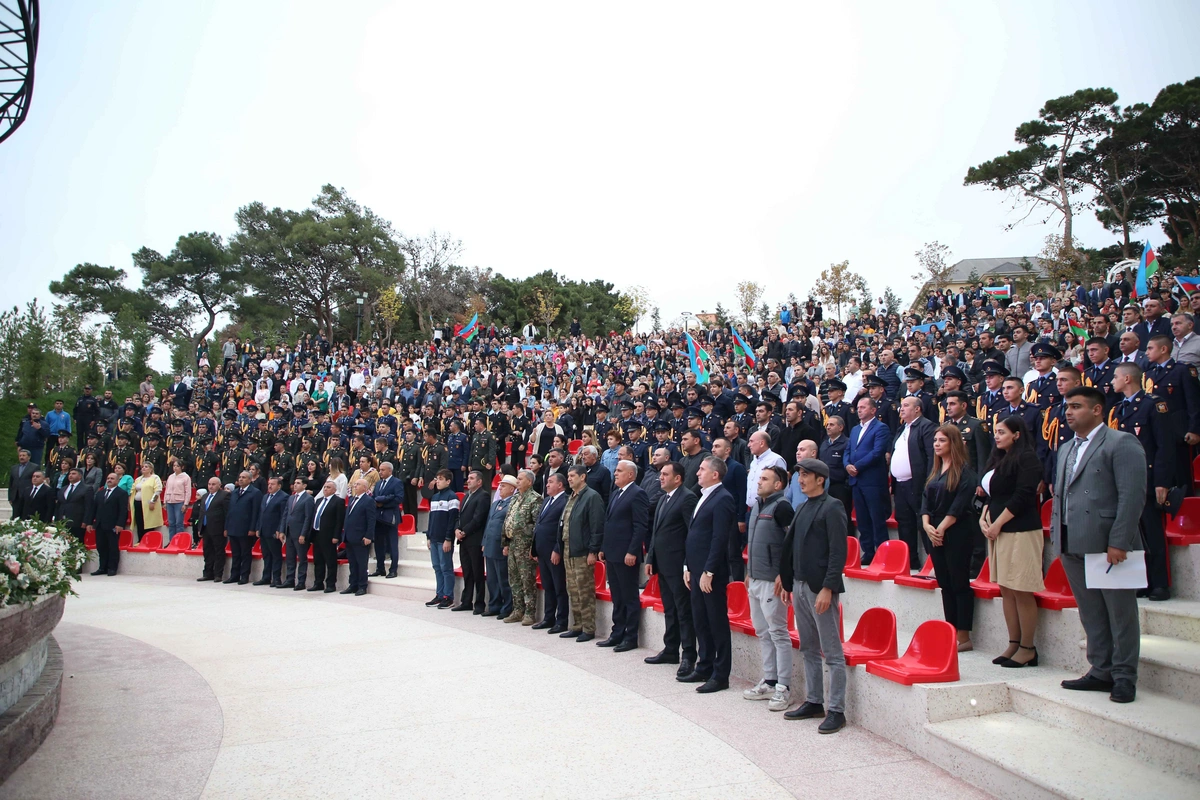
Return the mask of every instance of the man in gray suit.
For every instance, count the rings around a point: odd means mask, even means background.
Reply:
[[[295,591],[305,590],[307,581],[308,553],[311,541],[308,537],[312,528],[315,505],[313,498],[305,489],[305,480],[297,476],[293,483],[293,495],[288,499],[283,521],[286,546],[285,560],[287,573],[285,581],[274,588],[291,588]]]
[[[8,489],[8,498],[12,512],[12,519],[23,518],[23,504],[22,499],[31,487],[33,473],[39,468],[31,460],[31,456],[29,450],[21,449],[18,453],[18,462],[10,468],[10,479]]]
[[[1107,561],[1114,565],[1126,560],[1128,551],[1141,548],[1139,525],[1146,494],[1146,458],[1135,436],[1109,428],[1103,423],[1105,400],[1103,393],[1093,387],[1076,387],[1065,395],[1067,423],[1077,436],[1061,446],[1056,472],[1051,522],[1052,543],[1061,556],[1087,638],[1087,657],[1092,669],[1082,678],[1061,682],[1064,689],[1087,691],[1108,691],[1113,702],[1128,703],[1135,699],[1140,640],[1136,589],[1088,589],[1085,578],[1085,553],[1107,553]]]

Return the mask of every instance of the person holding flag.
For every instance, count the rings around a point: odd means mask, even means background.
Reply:
[[[466,326],[456,326],[454,336],[462,338],[469,343],[478,333],[478,312],[476,312]]]
[[[1133,290],[1131,296],[1136,299],[1147,298],[1149,294],[1149,279],[1159,271],[1159,263],[1151,245],[1147,241],[1141,256]]]
[[[749,346],[741,335],[736,330],[731,329],[734,339],[734,350],[736,355],[744,358],[747,367],[752,370],[757,369],[757,360],[753,348]]]

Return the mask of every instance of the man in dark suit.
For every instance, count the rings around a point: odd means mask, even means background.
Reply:
[[[53,519],[56,497],[54,489],[46,481],[44,472],[40,469],[35,469],[31,474],[30,485],[19,499],[21,504],[22,512],[21,517],[25,519],[32,519],[36,516],[41,521],[48,522]],[[18,517],[14,510],[14,518]]]
[[[10,478],[8,490],[8,499],[12,512],[12,519],[26,518],[23,512],[22,499],[24,493],[32,486],[32,476],[38,466],[31,461],[29,450],[20,449],[18,453],[18,462],[10,468]]]
[[[850,432],[843,460],[852,494],[852,503],[856,514],[863,555],[863,562],[868,563],[873,558],[876,548],[888,539],[886,524],[889,513],[887,498],[887,464],[885,459],[892,437],[889,427],[876,418],[877,402],[869,396],[859,398],[856,409],[859,422]]]
[[[282,546],[285,537],[284,526],[284,517],[287,505],[287,496],[282,485],[280,477],[272,476],[268,481],[268,490],[262,501],[262,505],[259,517],[259,528],[263,566],[262,576],[253,585],[267,585],[278,588],[282,583],[282,569],[283,565]]]
[[[78,469],[72,468],[68,474],[68,483],[60,490],[55,509],[54,518],[56,522],[65,523],[64,527],[79,540],[83,541],[84,527],[93,516],[93,500],[91,488],[82,483],[82,475]]]
[[[306,588],[310,540],[309,535],[312,527],[315,505],[312,496],[305,489],[306,481],[298,476],[293,482],[292,495],[287,500],[283,524],[286,547],[286,579],[279,588],[290,588],[297,592]]]
[[[902,426],[893,441],[890,468],[899,538],[908,544],[911,569],[916,570],[921,567],[918,550],[918,520],[924,486],[933,462],[933,439],[937,426],[922,415],[921,399],[911,395],[902,399],[899,410]],[[925,546],[927,553],[932,548],[927,541]]]
[[[129,511],[128,496],[124,490],[119,488],[116,473],[111,473],[107,476],[106,485],[97,495],[93,507],[92,516],[87,525],[96,535],[96,544],[99,561],[98,569],[92,575],[115,575],[119,565],[119,533],[128,522]],[[43,487],[43,492],[49,497],[48,487]]]
[[[599,493],[606,507],[610,498],[613,482],[613,477],[609,470],[599,462],[599,454],[596,447],[589,445],[580,450],[580,458],[587,470],[587,482],[588,486]]]
[[[375,534],[377,512],[373,500],[368,494],[369,484],[364,478],[355,482],[347,509],[343,526],[343,536],[350,568],[349,586],[340,594],[366,595],[368,582],[367,565],[372,538]]]
[[[230,577],[222,583],[244,585],[249,583],[253,542],[259,531],[259,524],[262,502],[262,493],[251,485],[251,474],[247,471],[243,471],[238,474],[236,487],[231,494],[225,520],[225,533],[228,538],[232,558]]]
[[[566,480],[561,476],[556,474],[547,479],[545,497],[534,527],[533,551],[538,560],[538,568],[544,593],[544,619],[532,627],[536,629],[549,629],[548,633],[555,634],[566,631],[569,623],[569,605],[566,582],[566,572],[561,553],[556,551],[556,545],[560,539],[560,526],[562,515],[567,503]]]
[[[398,533],[404,491],[402,482],[393,476],[393,465],[389,462],[384,462],[379,465],[379,478],[372,490],[376,508],[375,550],[376,564],[375,575],[388,578],[397,578],[399,552]],[[391,560],[391,570],[385,573],[384,568],[386,557],[390,554]]]
[[[743,498],[747,498],[748,476],[745,466],[735,459],[731,458],[731,443],[723,437],[713,441],[712,454],[726,463],[727,470],[722,482],[727,491],[736,499],[737,535],[729,537],[728,556],[730,568],[730,580],[741,581],[745,579],[745,564],[743,553],[746,544],[747,526],[747,508]]]
[[[776,579],[776,594],[793,607],[805,665],[806,700],[799,708],[784,713],[787,720],[826,716],[817,731],[824,734],[834,733],[845,725],[845,695],[847,676],[839,629],[839,597],[844,591],[842,572],[845,564],[848,522],[843,505],[824,490],[830,474],[828,465],[817,459],[804,459],[798,463],[801,489],[808,499],[797,510],[784,540],[779,575]],[[829,669],[831,679],[829,712],[824,709],[824,672],[821,659]],[[920,415],[919,401],[916,414]]]
[[[607,509],[601,559],[604,563],[612,600],[612,629],[608,638],[596,644],[602,647],[613,647],[616,653],[636,649],[640,622],[639,567],[649,532],[649,502],[645,492],[636,484],[637,466],[631,461],[620,461],[615,468],[614,487]]]
[[[685,546],[689,527],[698,497],[693,493],[682,489],[683,469],[677,462],[669,461],[661,466],[658,474],[662,493],[654,512],[652,531],[647,556],[647,575],[657,574],[665,618],[664,649],[657,654],[646,658],[644,662],[652,664],[678,664],[677,677],[689,674],[694,670],[696,659],[696,639],[692,615],[690,593],[683,579]]]
[[[484,473],[474,469],[468,473],[465,486],[466,494],[461,505],[455,537],[459,544],[459,553],[463,574],[463,590],[460,602],[452,611],[471,611],[477,615],[482,615],[486,608],[486,586],[483,551],[483,537],[489,513],[489,490],[484,488]]]
[[[711,456],[702,462],[697,473],[700,494],[689,528],[685,546],[685,563],[684,582],[689,590],[698,647],[698,659],[692,672],[676,679],[682,682],[701,683],[696,692],[708,693],[727,689],[731,662],[731,642],[726,593],[729,577],[728,540],[736,530],[736,501],[721,484],[726,468],[725,462]]]
[[[320,591],[331,593],[336,590],[337,564],[336,548],[341,536],[345,507],[345,503],[336,493],[336,483],[332,480],[327,480],[322,489],[321,495],[314,500],[314,512],[309,536],[314,547],[314,584],[307,591]]]
[[[197,523],[203,550],[204,566],[202,575],[197,581],[222,581],[224,575],[226,542],[225,529],[225,522],[230,503],[230,493],[223,488],[219,478],[211,477],[207,483],[207,493],[193,504],[192,517]]]

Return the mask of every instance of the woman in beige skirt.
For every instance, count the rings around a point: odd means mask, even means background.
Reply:
[[[1004,614],[1009,635],[1009,646],[993,663],[1010,668],[1037,666],[1038,660],[1034,642],[1038,613],[1034,593],[1044,589],[1042,570],[1043,536],[1036,490],[1041,480],[1042,466],[1034,451],[1032,435],[1020,417],[1010,417],[997,423],[994,430],[995,448],[982,484],[989,498],[981,519],[981,528],[987,538],[991,580],[1000,586]]]

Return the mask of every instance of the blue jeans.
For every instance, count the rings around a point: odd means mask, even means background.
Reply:
[[[169,533],[170,537],[174,537],[177,534],[183,531],[184,503],[167,503],[166,507],[168,519]]]
[[[443,551],[443,541],[435,541],[431,539],[429,545],[432,565],[436,576],[437,596],[442,597],[453,597],[454,587],[455,578],[453,562],[453,549],[449,552]]]
[[[488,590],[488,611],[506,617],[512,613],[513,606],[512,593],[508,578],[508,557],[494,558],[487,557],[485,561],[486,582]]]

